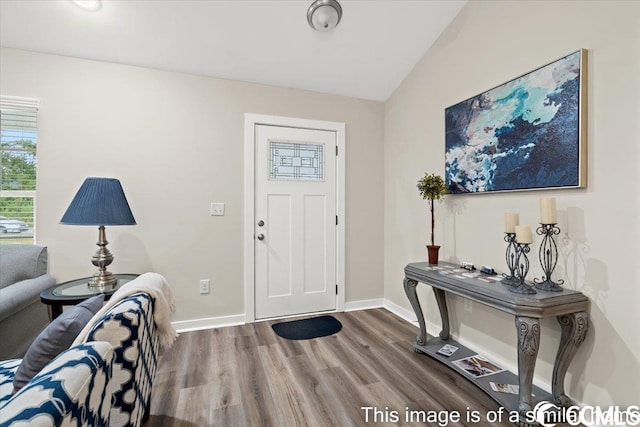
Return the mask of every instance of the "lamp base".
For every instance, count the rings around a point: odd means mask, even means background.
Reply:
[[[99,271],[89,280],[88,287],[92,290],[96,291],[103,290],[111,290],[117,286],[117,280],[106,268],[113,262],[113,256],[107,248],[108,242],[106,239],[105,227],[101,225],[99,228],[98,249],[92,258],[92,264],[97,267],[99,267]]]
[[[117,279],[113,276],[111,272],[105,271],[101,271],[95,274],[89,281],[87,285],[90,290],[97,291],[101,291],[110,290],[114,289],[117,285]]]

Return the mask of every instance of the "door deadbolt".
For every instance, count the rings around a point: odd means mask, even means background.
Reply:
[[[260,233],[262,234],[258,234],[257,238],[259,239],[257,240],[262,240],[260,241],[264,240],[264,234]]]
[[[257,225],[258,223],[258,227],[259,225],[260,227],[264,226],[264,222],[265,221],[262,220],[258,221]]]

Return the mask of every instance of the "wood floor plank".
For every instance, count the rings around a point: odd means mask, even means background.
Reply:
[[[288,361],[283,356],[281,349],[277,344],[266,346],[262,346],[257,350],[264,366],[269,388],[273,392],[274,403],[278,405],[279,410],[277,411],[278,421],[278,425],[310,425],[312,417],[301,390],[293,379],[288,367]]]
[[[209,417],[209,409],[205,406],[201,405],[197,396],[205,395],[207,386],[204,385],[191,388],[187,388],[180,390],[178,403],[176,411],[176,419],[179,420],[185,421],[194,425],[198,425],[202,426],[210,424]]]
[[[358,368],[367,370],[374,373],[379,380],[391,384],[401,392],[404,396],[418,396],[424,393],[424,388],[419,387],[418,384],[403,364],[399,364],[394,354],[388,354],[384,352],[384,348],[373,348],[365,344],[360,344],[352,337],[352,333],[348,330],[345,330],[340,342],[345,349],[358,355]]]
[[[277,336],[270,327],[276,321],[265,321],[245,325],[180,334],[174,346],[162,355],[152,392],[150,416],[144,427],[166,426],[171,427],[219,426],[226,427],[283,427],[438,426],[438,422],[419,420],[428,412],[458,411],[464,420],[448,423],[448,427],[469,426],[510,426],[509,422],[491,423],[486,421],[486,412],[499,410],[499,405],[465,378],[432,358],[412,352],[412,344],[419,331],[416,327],[384,309],[368,310],[333,314],[343,325],[343,330],[331,336],[301,341],[287,340]],[[367,422],[363,407],[375,407],[382,422]],[[478,411],[481,421],[469,422],[463,418],[469,411]],[[392,410],[397,412],[398,421],[388,421]]]
[[[361,353],[350,347],[344,344],[342,337],[333,336],[323,341],[323,344],[333,352],[340,361],[339,367],[343,369],[346,375],[353,379],[355,385],[363,385],[378,382],[379,378],[375,371],[369,368],[369,366],[365,363]]]
[[[242,405],[234,405],[213,409],[212,410],[209,416],[210,426],[236,426],[240,427],[248,425],[244,420],[244,411]]]
[[[236,365],[236,373],[242,400],[242,406],[244,414],[243,422],[239,421],[237,425],[258,426],[275,426],[280,425],[278,422],[278,407],[269,386],[266,374],[261,360],[258,353],[253,350],[241,349],[243,350],[235,350],[237,354]]]
[[[276,343],[277,339],[277,335],[273,331],[271,327],[271,322],[265,322],[257,322],[252,324],[252,330],[255,336],[257,341],[257,345],[261,346],[264,345],[271,345]]]
[[[366,401],[358,386],[352,382],[348,375],[346,375],[343,369],[339,367],[337,368],[329,368],[321,371],[321,376],[323,384],[336,395],[337,401],[332,408],[340,414],[339,425],[359,426],[363,425],[364,419],[363,413],[361,408],[364,406]]]
[[[340,405],[340,398],[329,385],[323,382],[322,373],[326,369],[317,369],[317,366],[308,356],[303,355],[292,357],[286,360],[290,374],[290,380],[295,383],[303,396],[305,397],[307,405],[310,409],[315,423],[309,425],[339,425],[344,418],[341,414],[341,410],[337,409]]]
[[[324,337],[328,339],[322,339],[304,340],[300,341],[300,345],[304,348],[305,355],[311,359],[316,369],[320,370],[332,367],[336,367],[341,365],[340,358],[326,345],[326,341],[331,337]]]

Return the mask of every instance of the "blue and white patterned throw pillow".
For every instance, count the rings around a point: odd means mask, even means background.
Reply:
[[[1,418],[0,427],[24,425],[53,426],[88,426],[105,427],[109,425],[109,413],[112,389],[108,386],[112,373],[113,347],[107,342],[92,342],[76,346],[64,352],[51,362],[24,387],[9,399],[0,405]]]

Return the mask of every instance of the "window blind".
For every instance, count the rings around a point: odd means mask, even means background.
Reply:
[[[35,220],[37,148],[37,113],[39,106],[39,100],[25,98],[0,96],[0,243],[34,243]]]

